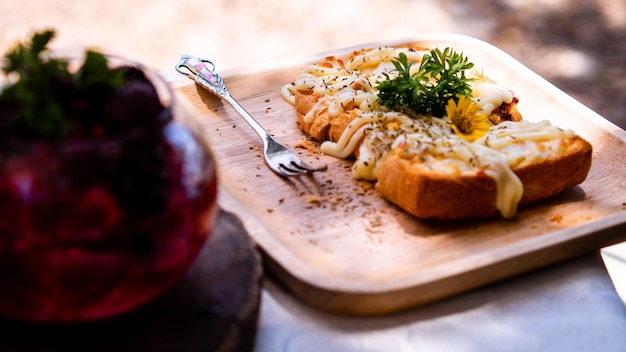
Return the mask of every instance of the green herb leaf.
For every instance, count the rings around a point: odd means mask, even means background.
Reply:
[[[34,33],[29,43],[20,43],[13,49],[7,53],[2,69],[7,76],[17,78],[0,92],[0,108],[12,110],[2,114],[3,118],[11,120],[2,122],[6,125],[13,125],[22,136],[32,138],[63,139],[69,132],[75,122],[73,112],[75,97],[98,87],[97,91],[102,91],[103,86],[107,89],[117,89],[123,85],[123,72],[109,69],[104,55],[91,51],[86,52],[85,60],[78,72],[70,73],[67,60],[47,57],[44,54],[50,41],[54,38],[55,32],[51,30]]]
[[[118,88],[122,86],[124,82],[123,72],[120,70],[110,70],[108,66],[106,57],[99,53],[90,50],[86,52],[84,64],[75,75],[75,80],[78,90],[85,89],[91,86],[108,86]]]
[[[394,110],[402,110],[420,115],[430,115],[440,117],[444,116],[447,103],[451,99],[458,101],[458,96],[469,96],[471,92],[470,82],[474,80],[465,76],[465,71],[474,67],[462,53],[458,53],[448,47],[442,51],[437,48],[424,55],[418,70],[413,74],[409,73],[415,61],[409,61],[405,53],[400,53],[397,59],[392,62],[398,74],[393,78],[385,74],[386,79],[380,82],[377,88],[381,105]]]

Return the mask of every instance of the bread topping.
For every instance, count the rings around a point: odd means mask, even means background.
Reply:
[[[403,48],[382,47],[355,53],[345,64],[336,58],[328,58],[317,65],[309,65],[293,84],[285,86],[282,92],[285,99],[294,104],[294,90],[311,92],[320,96],[312,108],[304,117],[305,123],[312,123],[324,111],[332,119],[356,106],[361,114],[350,122],[336,142],[324,141],[321,145],[321,151],[329,155],[341,158],[357,155],[353,168],[354,178],[375,181],[379,163],[390,153],[409,160],[414,166],[452,175],[472,175],[483,172],[493,179],[497,186],[496,207],[504,218],[513,218],[523,193],[522,183],[511,169],[541,158],[545,158],[566,147],[562,140],[576,136],[574,132],[552,126],[548,121],[536,122],[505,122],[492,126],[484,136],[473,142],[469,142],[455,134],[451,127],[452,123],[448,117],[421,116],[414,118],[402,112],[388,110],[378,104],[376,85],[383,77],[394,76],[394,66],[391,62],[403,51],[410,60],[419,62],[426,51]],[[511,103],[514,94],[475,71],[472,85],[472,99],[480,108],[480,112],[487,115],[504,103]]]

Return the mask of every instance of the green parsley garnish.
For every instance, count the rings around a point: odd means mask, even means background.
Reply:
[[[84,62],[77,72],[71,73],[68,68],[69,62],[64,59],[53,58],[46,55],[47,46],[55,34],[51,29],[33,34],[30,43],[18,43],[15,48],[7,53],[1,69],[10,78],[16,78],[0,92],[0,105],[5,109],[10,108],[11,112],[3,114],[3,119],[10,115],[12,125],[19,126],[19,130],[33,137],[42,137],[59,139],[64,137],[72,126],[76,105],[76,98],[117,89],[123,85],[123,72],[109,69],[104,55],[90,50],[86,51]]]
[[[458,103],[458,96],[471,96],[471,88],[469,83],[475,79],[465,77],[465,71],[472,68],[474,64],[468,61],[467,57],[449,48],[443,50],[435,49],[424,55],[417,72],[413,74],[409,73],[415,61],[409,61],[405,53],[400,53],[397,59],[392,62],[399,75],[393,78],[384,73],[386,80],[381,81],[378,85],[380,104],[390,109],[411,112],[421,115],[429,115],[440,117],[445,116],[445,108],[450,98]]]

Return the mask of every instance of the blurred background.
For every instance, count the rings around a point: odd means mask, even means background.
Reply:
[[[626,128],[626,0],[441,0],[340,0],[262,0],[109,0],[105,1],[55,0],[24,1],[0,0],[0,52],[4,55],[17,41],[29,38],[33,31],[49,28],[58,30],[54,46],[87,46],[139,60],[161,71],[171,72],[181,53],[188,53],[212,59],[220,70],[252,65],[285,57],[304,56],[334,49],[379,41],[404,39],[423,32],[450,32],[473,36],[499,47],[583,103],[622,128]]]

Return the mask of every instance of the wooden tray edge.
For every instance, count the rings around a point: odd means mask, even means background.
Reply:
[[[355,315],[372,315],[388,313],[427,303],[482,286],[492,282],[586,253],[626,239],[626,211],[613,215],[614,225],[607,225],[607,218],[597,220],[591,226],[598,232],[592,236],[580,236],[555,242],[548,246],[507,257],[500,262],[492,262],[484,266],[416,286],[372,292],[362,292],[343,285],[344,289],[339,291],[331,284],[315,280],[321,277],[306,267],[295,276],[293,267],[287,270],[281,262],[287,262],[282,255],[273,253],[274,257],[263,251],[267,265],[295,295],[311,305],[324,310],[339,313]],[[604,130],[626,142],[626,132],[605,119],[568,95],[505,53],[487,43],[473,38],[457,35],[427,34],[403,40],[397,43],[418,42],[428,40],[446,40],[467,42],[500,57],[502,61],[510,62],[532,78],[560,101],[576,106],[584,116]],[[308,57],[304,58],[293,58],[273,63],[250,67],[245,72],[262,71],[277,67],[281,69],[285,65],[300,65],[326,53]],[[220,205],[244,219],[248,216],[242,205],[232,199],[226,202],[222,201]],[[386,42],[375,44],[363,44],[348,48],[331,51],[335,54],[373,45],[391,45],[395,43]],[[262,236],[255,236],[255,231],[250,224],[247,230],[261,249],[265,248]],[[242,74],[243,70],[227,70],[223,76],[227,78]],[[516,264],[504,266],[513,268],[505,270],[497,267],[508,262]],[[491,277],[483,280],[470,280],[471,276]],[[450,282],[455,282],[454,289],[448,289]],[[421,291],[416,295],[416,288]],[[194,83],[187,79],[189,85]],[[384,301],[391,303],[379,304]]]

